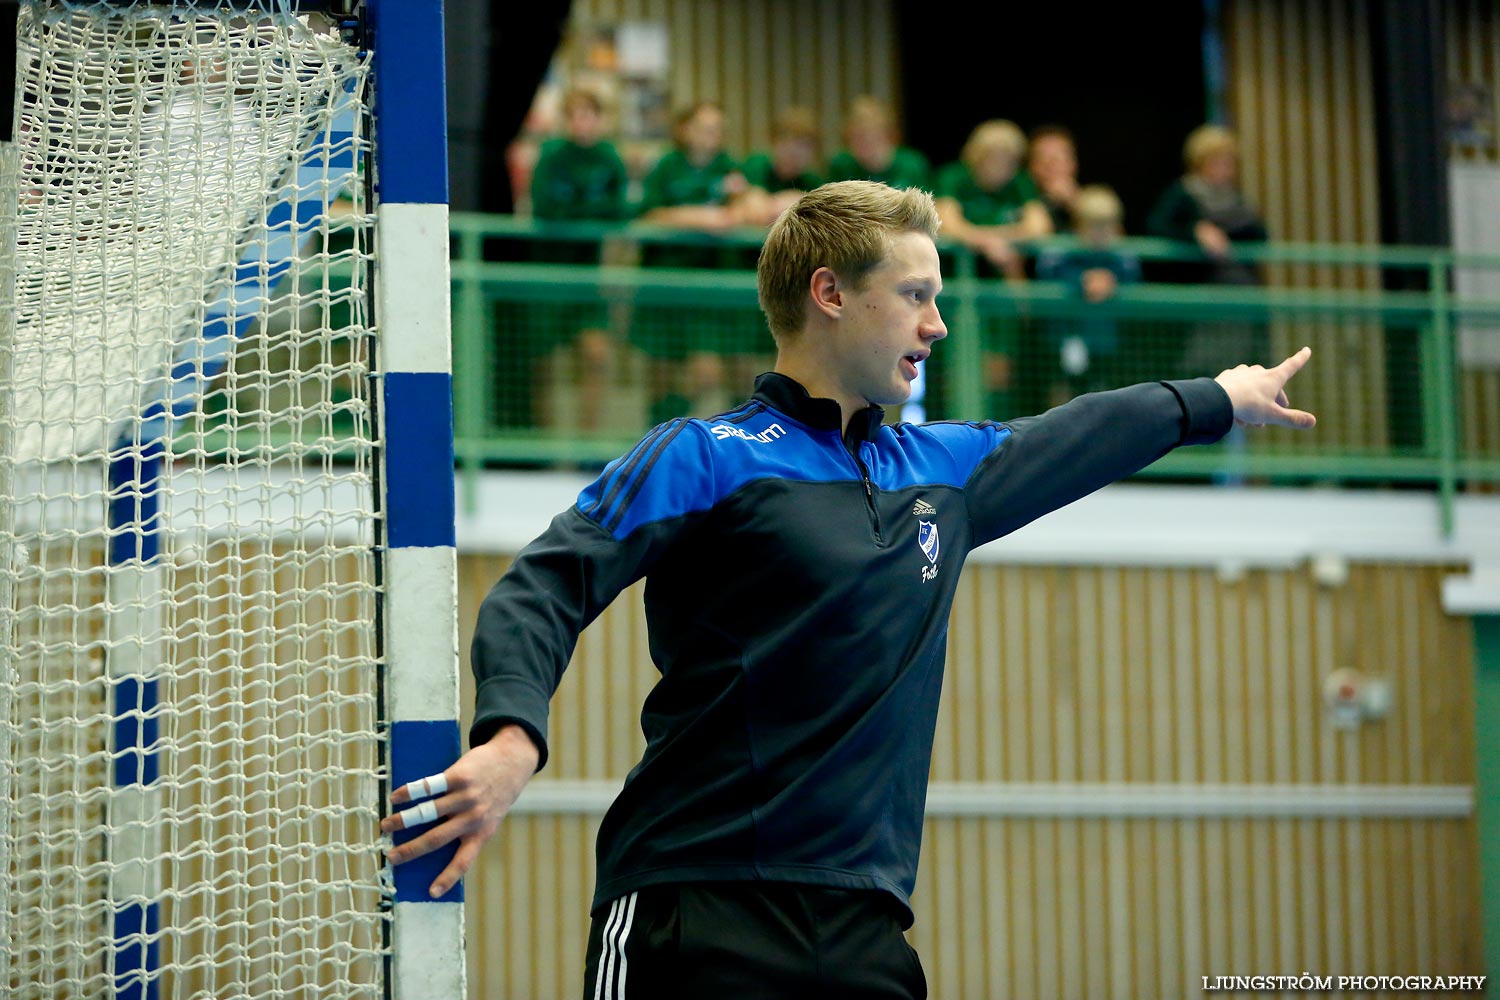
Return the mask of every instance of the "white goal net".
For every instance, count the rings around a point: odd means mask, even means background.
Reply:
[[[388,911],[377,832],[384,761],[378,690],[375,441],[370,382],[373,335],[365,298],[373,222],[357,167],[366,154],[366,58],[342,25],[279,0],[144,4],[29,0],[19,12],[14,148],[6,153],[0,312],[0,995],[9,998],[383,997]]]

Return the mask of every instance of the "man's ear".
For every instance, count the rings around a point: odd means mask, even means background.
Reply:
[[[831,269],[825,266],[814,271],[810,279],[810,293],[814,308],[829,318],[836,319],[841,316],[843,307],[843,283]]]

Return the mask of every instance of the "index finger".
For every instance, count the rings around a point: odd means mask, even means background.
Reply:
[[[1283,361],[1276,369],[1283,377],[1283,382],[1288,381],[1299,371],[1303,368],[1310,358],[1312,353],[1310,346],[1305,346]]]

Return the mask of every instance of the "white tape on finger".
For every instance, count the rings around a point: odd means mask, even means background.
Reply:
[[[448,789],[447,779],[444,774],[440,773],[420,780],[408,783],[404,787],[410,799],[414,800],[444,794]]]
[[[409,829],[414,826],[434,822],[438,817],[438,811],[435,802],[429,801],[403,811],[399,815],[402,821],[404,829]]]

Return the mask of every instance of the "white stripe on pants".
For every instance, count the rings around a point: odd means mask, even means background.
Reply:
[[[634,892],[613,901],[604,929],[593,1000],[624,1000],[627,971],[625,945],[632,924],[638,893]]]

